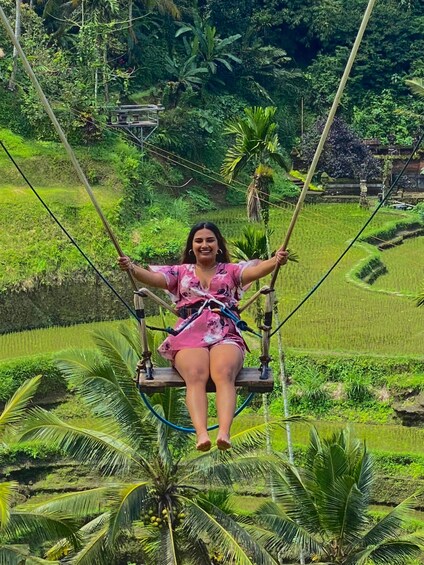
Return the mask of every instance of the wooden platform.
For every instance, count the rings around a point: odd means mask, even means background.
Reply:
[[[142,372],[139,387],[140,392],[151,393],[161,392],[167,388],[172,387],[185,387],[185,382],[176,370],[172,368],[154,368],[154,380],[147,380]],[[237,377],[235,385],[246,389],[250,392],[266,393],[273,391],[273,378],[271,370],[268,368],[268,379],[260,380],[260,371],[256,368],[243,368]],[[215,385],[210,379],[207,386],[207,392],[215,392]]]

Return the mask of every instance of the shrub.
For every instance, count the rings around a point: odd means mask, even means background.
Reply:
[[[295,393],[299,401],[303,403],[306,402],[307,405],[313,407],[317,407],[326,405],[329,398],[328,390],[327,392],[324,387],[326,380],[325,375],[319,371],[315,366],[304,366],[298,368],[293,375],[293,379],[295,383]]]
[[[55,365],[51,357],[45,356],[33,356],[35,357],[25,358],[0,364],[0,402],[6,402],[20,386],[27,380],[39,374],[43,376],[34,401],[51,397],[63,396],[67,390],[64,378],[59,370]]]
[[[199,187],[195,187],[187,191],[187,195],[190,201],[198,212],[207,212],[211,210],[215,210],[216,206],[209,197],[206,191]]]
[[[371,381],[368,375],[367,375],[362,372],[357,372],[353,370],[348,370],[345,374],[343,380],[345,384],[345,390],[347,398],[351,401],[356,402],[364,402],[372,398],[371,385]]]

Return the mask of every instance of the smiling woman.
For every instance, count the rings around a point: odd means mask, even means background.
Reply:
[[[197,436],[197,450],[206,451],[212,447],[207,430],[207,403],[206,386],[210,376],[216,387],[216,402],[219,425],[217,448],[224,450],[230,448],[230,430],[236,402],[235,380],[242,367],[247,346],[237,325],[231,317],[223,316],[220,307],[224,306],[236,316],[238,303],[244,290],[254,281],[272,272],[277,264],[286,264],[288,253],[280,248],[274,257],[264,261],[255,260],[238,263],[230,263],[226,242],[217,226],[209,222],[200,222],[192,227],[188,236],[180,265],[168,266],[152,266],[147,269],[137,266],[127,257],[119,257],[120,269],[131,271],[136,279],[150,286],[164,289],[170,294],[178,309],[179,319],[175,329],[176,335],[170,335],[159,347],[160,355],[170,360],[185,382],[187,389],[186,401]]]

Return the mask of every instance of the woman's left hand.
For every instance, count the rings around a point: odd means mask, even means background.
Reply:
[[[288,255],[289,255],[288,251],[282,248],[281,248],[279,249],[278,249],[275,255],[277,265],[281,266],[286,264],[288,260]]]

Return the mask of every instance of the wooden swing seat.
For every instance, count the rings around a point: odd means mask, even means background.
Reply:
[[[149,393],[163,392],[166,388],[175,387],[186,387],[185,382],[177,371],[173,368],[154,368],[153,373],[153,380],[147,380],[145,372],[141,372],[138,385],[140,392]],[[265,393],[273,391],[273,380],[272,371],[268,369],[268,379],[260,379],[260,371],[256,368],[243,368],[236,378],[235,386],[245,388],[249,392]],[[207,392],[215,392],[215,385],[210,378],[207,385]]]

